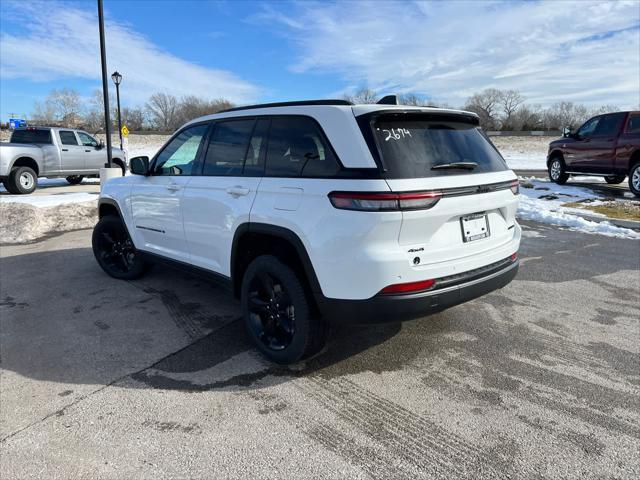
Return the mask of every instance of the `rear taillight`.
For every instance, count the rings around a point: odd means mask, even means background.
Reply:
[[[397,294],[416,293],[426,291],[431,289],[435,286],[436,280],[430,279],[427,280],[415,282],[396,284],[390,285],[382,289],[379,293],[385,295]]]
[[[442,193],[437,191],[427,191],[425,192],[391,193],[347,192],[331,192],[328,196],[331,202],[334,207],[340,209],[364,211],[391,211],[428,209],[433,207],[442,197]]]
[[[516,180],[511,183],[510,188],[512,192],[514,195],[518,195],[519,193],[519,180]]]

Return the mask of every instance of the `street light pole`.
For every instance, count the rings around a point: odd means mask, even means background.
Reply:
[[[107,73],[106,54],[104,27],[103,2],[102,0],[97,0],[98,6],[99,27],[100,37],[100,48],[101,56],[102,78],[104,110],[106,137],[107,159],[107,167],[112,169],[111,123],[109,109],[109,101]]]
[[[118,128],[120,144],[120,150],[124,149],[123,148],[122,129],[121,114],[120,101],[119,90],[119,86],[122,80],[122,76],[119,72],[115,71],[111,76],[113,81],[116,86],[117,102]]]

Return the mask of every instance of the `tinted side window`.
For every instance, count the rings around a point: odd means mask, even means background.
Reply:
[[[203,175],[209,175],[228,176],[241,175],[249,141],[255,123],[255,119],[242,119],[216,122],[212,136],[211,134],[204,165]]]
[[[13,143],[17,143],[26,144],[30,143],[39,144],[52,144],[50,130],[46,129],[26,129],[24,130],[17,130],[13,132],[10,142]]]
[[[300,175],[309,176],[329,176],[334,174],[339,170],[339,166],[329,146],[326,142],[316,123],[312,119],[305,117],[273,117],[270,131],[266,165],[266,175],[273,176],[295,177]]]
[[[578,136],[583,137],[587,137],[593,135],[594,131],[595,131],[598,124],[602,117],[596,117],[589,120],[583,124],[577,132]]]
[[[59,135],[61,140],[62,145],[78,145],[78,143],[75,135],[74,132],[70,131],[59,131]]]
[[[171,140],[156,158],[153,175],[159,175],[175,176],[184,175],[191,175],[195,164],[200,145],[209,125],[199,125],[185,129],[177,136]]]
[[[262,175],[264,171],[264,161],[267,147],[270,122],[270,119],[259,119],[256,124],[247,151],[243,174],[248,176],[257,175]]]
[[[610,135],[614,135],[618,133],[625,117],[625,113],[621,113],[617,114],[606,115],[602,117],[595,131],[594,135],[600,135],[605,136]]]
[[[626,130],[626,132],[631,133],[640,133],[640,115],[634,115],[630,117]]]

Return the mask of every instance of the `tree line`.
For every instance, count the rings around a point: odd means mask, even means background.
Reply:
[[[419,106],[431,106],[443,108],[454,108],[474,112],[479,116],[481,127],[487,131],[499,131],[561,130],[565,126],[578,127],[588,119],[599,114],[617,111],[619,107],[612,105],[604,105],[596,107],[591,107],[571,102],[558,102],[546,107],[536,104],[528,104],[524,96],[517,90],[504,90],[489,88],[468,97],[463,105],[455,107],[445,103],[430,103],[423,98],[413,94],[399,95],[399,103],[406,105]],[[364,88],[351,95],[345,95],[344,98],[355,103],[375,103],[380,97],[376,92],[368,88]]]
[[[235,106],[227,99],[204,99],[194,96],[185,96],[181,98],[165,93],[159,92],[151,95],[143,106],[121,107],[121,121],[132,131],[153,131],[172,132],[185,123],[197,117],[217,112]],[[70,127],[81,127],[93,132],[104,131],[104,102],[101,90],[94,90],[89,98],[83,97],[76,90],[68,88],[52,89],[44,100],[35,102],[33,112],[29,120],[29,124],[43,124]],[[115,98],[110,97],[110,115],[113,129],[117,129],[117,107]]]
[[[502,130],[507,131],[560,130],[565,126],[577,127],[593,115],[619,110],[616,105],[604,105],[597,108],[571,102],[559,102],[547,107],[527,103],[525,97],[517,90],[504,90],[489,88],[470,96],[462,106],[456,107],[443,103],[431,103],[423,97],[412,94],[400,95],[399,102],[405,105],[456,108],[474,112],[479,116],[481,127],[487,131]],[[151,95],[145,105],[121,108],[122,122],[132,131],[154,131],[171,132],[191,119],[223,110],[235,106],[225,98],[205,99],[192,95],[179,98],[171,94],[159,92]],[[82,127],[95,132],[104,130],[104,117],[103,98],[101,90],[95,90],[88,99],[83,97],[74,88],[53,89],[44,100],[35,102],[30,124],[50,124],[71,127]],[[354,103],[375,103],[381,97],[375,90],[364,88],[351,95],[343,96]],[[112,97],[110,109],[113,126],[117,128],[117,110]]]

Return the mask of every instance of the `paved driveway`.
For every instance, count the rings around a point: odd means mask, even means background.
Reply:
[[[238,305],[222,291],[198,278],[159,268],[140,282],[113,281],[99,270],[89,249],[90,231],[73,232],[28,246],[2,247],[0,263],[0,478],[48,477],[155,478],[161,476],[215,478],[638,478],[640,474],[640,253],[639,242],[568,232],[528,222],[525,227],[521,273],[506,289],[431,317],[401,325],[336,330],[323,354],[296,368],[276,367],[264,361],[244,339]]]

